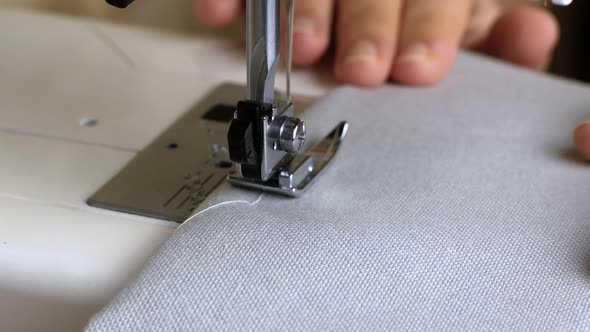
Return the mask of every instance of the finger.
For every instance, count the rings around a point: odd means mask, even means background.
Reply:
[[[329,46],[333,19],[334,4],[334,0],[299,0],[295,2],[295,15],[293,31],[293,62],[297,65],[311,65],[319,61],[326,52]]]
[[[501,17],[495,24],[484,47],[485,52],[500,59],[520,65],[539,70],[546,69],[550,62],[553,51],[557,43],[559,36],[559,27],[557,22],[553,16],[545,10],[529,6],[525,6],[512,9]]]
[[[578,149],[582,156],[588,160],[590,160],[590,121],[586,121],[576,128],[574,135],[574,141]]]
[[[195,0],[194,7],[195,16],[202,22],[213,27],[223,27],[233,22],[238,16],[241,10],[241,0]]]
[[[374,86],[384,83],[388,77],[392,63],[398,33],[401,8],[401,0],[341,0],[339,4],[336,31],[336,46],[335,77],[344,82],[367,86]]]
[[[501,15],[503,11],[497,0],[474,0],[471,15],[466,30],[462,38],[461,47],[468,49],[476,49],[482,45],[489,35],[490,32],[495,23]]]
[[[429,85],[440,81],[448,72],[454,60],[467,24],[471,8],[471,0],[450,0],[446,1],[434,0],[412,0],[407,2],[403,17],[400,41],[400,51],[397,55],[391,76],[395,80],[404,84],[421,85]]]

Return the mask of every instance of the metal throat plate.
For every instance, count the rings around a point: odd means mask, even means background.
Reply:
[[[227,133],[238,101],[244,98],[245,86],[234,84],[223,84],[215,89],[138,154],[131,162],[88,200],[90,206],[178,222],[183,222],[195,212],[208,195],[230,175],[234,174],[235,168],[229,160],[227,148]],[[296,108],[300,112],[313,103],[314,99],[305,97],[292,97]]]

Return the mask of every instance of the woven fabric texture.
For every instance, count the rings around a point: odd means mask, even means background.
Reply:
[[[227,204],[207,210],[185,225],[156,253],[139,277],[90,322],[87,331],[396,331],[515,331],[590,330],[590,166],[575,157],[570,135],[577,122],[590,116],[590,88],[529,72],[470,55],[462,55],[449,78],[440,86],[424,89],[389,86],[374,90],[343,88],[331,94],[305,115],[311,133],[325,134],[342,119],[350,120],[350,133],[336,161],[308,193],[298,200],[265,195],[255,204]],[[214,199],[221,202],[228,197],[254,201],[259,194],[224,186]]]

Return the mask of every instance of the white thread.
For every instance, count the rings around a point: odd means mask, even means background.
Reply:
[[[190,217],[177,228],[176,231],[180,230],[182,227],[191,221],[195,218],[203,214],[208,211],[221,206],[232,204],[246,204],[250,206],[248,207],[252,207],[259,203],[262,199],[265,193],[261,193],[259,197],[254,201],[253,202],[242,200],[228,201],[216,204],[209,207],[201,211]]]
[[[53,208],[57,208],[88,213],[92,215],[103,216],[110,216],[133,221],[145,222],[168,226],[172,224],[171,222],[163,220],[118,212],[105,209],[96,208],[85,205],[79,205],[66,202],[54,201],[48,201],[7,192],[0,192],[0,199],[3,199],[30,203],[39,206]]]
[[[0,198],[25,202],[29,202],[38,205],[50,207],[64,208],[77,211],[88,212],[95,215],[112,215],[116,212],[71,204],[63,202],[52,202],[40,200],[34,198],[6,192],[0,192]],[[259,203],[262,199],[265,193],[261,193],[257,199],[253,202],[242,200],[238,200],[222,202],[211,206],[195,214],[190,217],[178,227],[175,229],[178,230],[193,219],[215,208],[226,205],[233,204],[246,204],[252,207]],[[122,217],[125,219],[136,221],[145,221],[145,217],[121,214],[122,215],[117,217]],[[161,221],[156,219],[158,224]],[[165,224],[170,224],[169,222],[165,222]],[[147,219],[151,221],[151,218]]]
[[[0,126],[0,132],[4,132],[9,134],[23,136],[29,136],[46,139],[50,140],[83,145],[92,146],[114,150],[132,153],[137,153],[140,151],[133,148],[127,147],[123,147],[100,143],[98,143],[86,140],[55,135],[48,133],[37,132],[6,127]]]
[[[31,202],[36,201],[32,198],[15,194],[11,193],[4,192],[0,192],[0,198],[2,198],[20,201],[26,201]]]

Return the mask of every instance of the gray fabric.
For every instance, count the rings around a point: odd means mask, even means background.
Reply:
[[[264,195],[256,205],[229,204],[210,209],[180,229],[156,254],[139,277],[90,323],[87,331],[147,331],[246,330],[267,331],[380,330],[497,331],[590,330],[590,167],[574,156],[570,132],[579,120],[590,116],[590,89],[463,54],[449,79],[436,88],[422,89],[389,86],[373,91],[345,88],[331,95],[306,116],[312,132],[326,132],[343,117],[351,121],[351,132],[335,164],[305,197],[296,200]],[[214,199],[241,196],[252,201],[258,195],[227,187]]]

